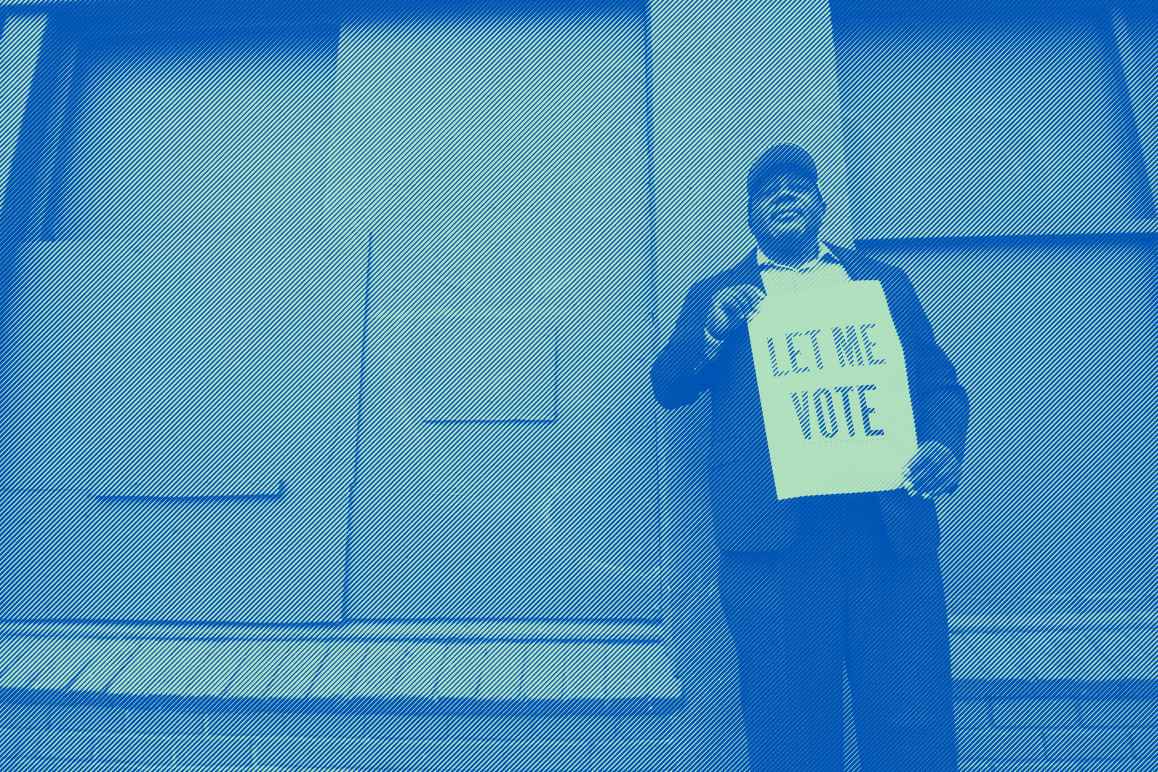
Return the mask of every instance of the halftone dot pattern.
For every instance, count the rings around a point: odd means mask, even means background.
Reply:
[[[29,620],[264,623],[304,630],[358,619],[476,620],[459,642],[112,640],[67,635],[5,639],[0,647],[0,694],[70,691],[129,700],[110,712],[74,708],[0,738],[0,764],[32,769],[287,768],[629,772],[746,769],[729,650],[715,603],[703,477],[705,404],[668,417],[651,402],[646,371],[692,282],[739,260],[751,243],[744,219],[744,172],[770,143],[798,141],[816,154],[829,210],[825,237],[906,269],[973,403],[963,489],[939,504],[956,673],[963,696],[1001,683],[1020,696],[1071,683],[1058,701],[1115,697],[1155,681],[1155,456],[1154,199],[1158,145],[1158,16],[1143,2],[943,12],[832,0],[803,0],[681,3],[363,8],[336,22],[288,5],[280,25],[185,31],[129,31],[118,23],[49,30],[51,46],[78,44],[54,167],[35,194],[17,176],[0,183],[0,202],[29,197],[44,221],[38,242],[0,245],[4,279],[0,356],[1,617]],[[686,701],[661,749],[619,734],[544,740],[547,721],[496,741],[463,742],[422,726],[410,738],[369,739],[374,714],[350,706],[383,694],[483,695],[600,711],[634,698],[638,672],[672,675]],[[1117,708],[1056,708],[1053,727],[1024,730],[997,703],[963,739],[963,769],[1001,772],[1030,765],[1087,772],[1146,768],[1152,699]],[[0,169],[22,168],[21,119],[35,80],[43,17],[8,16],[0,43]],[[500,641],[507,620],[574,625],[570,640],[530,649]],[[261,726],[255,706],[203,715],[186,710],[197,698],[223,694],[282,713]],[[620,623],[624,642],[582,646],[594,623]],[[456,369],[453,339],[473,347],[472,368]],[[859,768],[850,723],[846,727],[846,768]],[[133,746],[120,738],[144,726],[153,736]],[[465,369],[471,384],[439,387]],[[150,709],[126,707],[147,692]]]

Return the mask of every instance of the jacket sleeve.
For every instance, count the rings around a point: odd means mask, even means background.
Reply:
[[[658,402],[665,408],[669,410],[693,403],[709,384],[711,374],[719,360],[708,361],[705,357],[705,347],[704,328],[710,297],[699,285],[693,285],[687,292],[678,318],[672,333],[665,346],[660,350],[651,367],[650,375],[653,392]]]
[[[964,459],[970,407],[968,395],[958,381],[956,369],[935,339],[933,331],[910,280],[903,271],[898,270],[897,288],[901,295],[901,305],[908,317],[904,322],[908,324],[915,350],[911,361],[907,362],[914,416],[920,440],[936,440],[951,449],[960,461]]]

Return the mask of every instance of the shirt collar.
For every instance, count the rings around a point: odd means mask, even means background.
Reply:
[[[808,270],[822,263],[839,263],[839,259],[831,250],[825,242],[819,240],[817,257],[807,261],[797,268],[791,268],[786,266],[782,267],[779,263],[775,263],[771,260],[763,253],[761,248],[757,245],[756,250],[757,263],[758,267],[769,265],[782,270]]]

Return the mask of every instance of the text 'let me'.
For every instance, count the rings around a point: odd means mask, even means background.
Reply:
[[[782,338],[769,338],[767,343],[773,377],[809,374],[826,369],[843,369],[872,367],[886,364],[873,337],[874,323],[864,323],[831,327],[827,335],[823,329],[795,330],[785,332]],[[808,390],[794,391],[789,394],[804,438],[808,440],[819,438],[831,439],[840,436],[882,437],[885,431],[872,425],[871,416],[875,411],[869,403],[869,394],[877,387],[871,383],[826,386]]]

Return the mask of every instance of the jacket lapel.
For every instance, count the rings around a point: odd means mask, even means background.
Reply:
[[[733,268],[733,275],[741,283],[749,284],[763,291],[764,288],[761,276],[757,266],[756,249],[752,248],[743,260]]]
[[[878,272],[854,250],[842,247],[830,245],[830,249],[837,257],[851,280],[872,280],[881,278]]]

